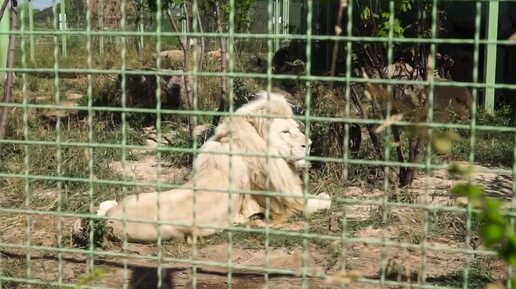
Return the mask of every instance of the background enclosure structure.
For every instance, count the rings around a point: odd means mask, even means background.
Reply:
[[[514,42],[507,40],[515,32],[514,1],[500,1],[497,39],[488,37],[489,9],[488,1],[349,1],[343,11],[342,34],[334,37],[339,9],[338,1],[288,1],[256,1],[248,14],[236,22],[240,1],[220,1],[225,12],[219,34],[213,8],[202,1],[190,1],[190,25],[174,31],[167,16],[148,7],[147,0],[139,11],[134,1],[67,1],[67,30],[59,30],[59,4],[35,14],[32,31],[25,2],[19,2],[18,16],[16,62],[14,70],[16,77],[13,102],[0,101],[1,107],[11,110],[6,137],[0,141],[0,288],[36,287],[41,288],[81,285],[104,288],[149,288],[158,287],[255,288],[261,286],[293,288],[331,288],[346,283],[349,288],[484,288],[489,283],[514,277],[511,269],[480,241],[482,225],[474,207],[452,197],[450,190],[463,180],[451,175],[447,168],[456,161],[474,163],[472,181],[483,187],[490,196],[501,199],[513,225],[516,184],[514,102]],[[190,162],[208,136],[214,114],[229,115],[257,89],[276,90],[288,89],[292,101],[305,109],[304,115],[297,117],[313,141],[312,168],[302,174],[307,192],[331,194],[335,201],[331,209],[308,218],[298,216],[281,225],[250,219],[250,226],[236,226],[191,245],[179,240],[148,244],[96,242],[103,231],[101,218],[88,219],[100,202],[143,191],[172,189],[183,183],[191,169]],[[412,50],[427,53],[455,82],[434,79],[423,73],[421,78],[379,79],[383,67],[402,60],[427,71],[426,55],[406,54]],[[469,116],[451,111],[440,119],[437,92],[440,86],[467,87],[473,98]],[[183,59],[157,59],[152,55],[165,50],[180,50],[178,36],[207,41],[206,51],[192,50],[193,63],[186,73]],[[390,92],[397,92],[417,82],[429,86],[429,107],[414,106],[407,109],[398,105],[407,101],[404,94],[381,98]],[[488,54],[483,48],[496,42],[498,49],[495,85],[485,84],[483,55]],[[269,64],[274,64],[278,50],[289,46],[287,61],[301,60],[303,69],[279,75]],[[481,100],[485,88],[494,88],[503,95],[493,115],[484,111]],[[221,36],[230,56],[225,73],[208,53],[219,48]],[[227,77],[227,112],[216,112],[222,88],[221,77]],[[419,172],[411,184],[400,186],[400,171],[414,167]],[[412,145],[411,129],[420,135],[419,159],[409,163]],[[184,74],[191,76],[192,102],[184,101],[185,87],[180,83]],[[80,217],[91,230],[82,236],[71,234]],[[171,79],[178,82],[182,102],[167,101],[176,96],[167,85]],[[348,142],[356,139],[356,126],[360,127],[361,143],[359,150],[349,149]],[[100,4],[112,5],[111,15],[98,18]],[[335,76],[331,72],[335,40],[339,40]],[[459,65],[449,67],[437,54],[448,55]],[[33,62],[30,56],[30,37],[37,43]],[[136,19],[139,14],[145,17],[143,31]],[[367,60],[369,50],[376,52],[374,61]],[[443,97],[456,97],[456,91],[450,90]],[[421,26],[415,25],[419,9]],[[66,57],[61,43],[66,37]],[[206,58],[205,64],[196,62],[201,56]],[[381,82],[384,87],[366,86]],[[412,112],[425,116],[419,120]]]

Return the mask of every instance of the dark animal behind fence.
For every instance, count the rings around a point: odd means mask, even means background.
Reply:
[[[141,108],[156,109],[158,99],[156,93],[158,82],[158,76],[155,74],[126,73],[125,78],[125,86],[122,88],[122,75],[119,74],[114,77],[99,91],[94,94],[93,106],[101,106],[122,108],[122,94],[125,90],[125,108]],[[159,83],[161,89],[160,94],[161,109],[177,109],[181,107],[184,102],[182,95],[183,80],[181,76],[161,76]],[[128,121],[135,121],[142,125],[150,125],[156,123],[156,112],[150,113],[128,113]],[[121,118],[120,112],[100,112],[100,114],[107,114],[114,123],[120,123]],[[82,112],[83,115],[87,112]]]

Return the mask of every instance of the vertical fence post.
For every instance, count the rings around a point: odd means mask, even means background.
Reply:
[[[30,1],[26,4],[28,5],[29,23],[29,28],[30,32],[31,32],[29,37],[30,45],[30,59],[32,63],[35,63],[35,47],[34,36],[32,33],[34,32],[33,13],[33,6],[32,1]]]
[[[273,26],[274,24],[273,30],[275,35],[279,34],[280,27],[281,23],[280,6],[279,0],[274,0],[273,5]],[[274,38],[273,43],[273,50],[275,51],[279,49],[279,40],[278,38]]]
[[[103,0],[99,0],[97,7],[97,13],[99,29],[102,32],[104,32],[104,4]],[[104,53],[104,37],[102,34],[99,39],[99,51],[102,56]]]
[[[488,12],[487,31],[487,38],[490,43],[487,46],[487,51],[485,59],[485,80],[486,86],[493,86],[496,82],[496,75],[497,53],[497,45],[495,41],[498,39],[498,29],[499,7],[499,1],[489,1],[488,7],[489,13]],[[486,87],[485,94],[484,102],[484,106],[485,110],[489,112],[493,112],[494,106],[495,91],[494,87]]]
[[[0,36],[0,66],[3,70],[4,69],[6,68],[8,49],[9,34],[8,33],[10,30],[9,24],[10,20],[10,10],[8,6],[5,10],[4,14],[0,23],[0,30],[2,33]],[[0,81],[4,81],[6,73],[5,71],[1,71],[0,74]],[[3,2],[4,1],[0,2],[0,7]]]
[[[143,13],[140,9],[140,13],[139,17],[140,19],[138,27],[139,32],[143,34],[140,34],[140,38],[139,41],[138,46],[140,57],[143,57],[144,53],[144,34],[143,36],[144,28],[144,22]]]
[[[66,26],[67,24],[66,19],[65,4],[65,0],[61,0],[60,3],[60,12],[59,17],[60,25],[60,29],[63,33],[67,28]],[[64,34],[62,34],[61,41],[62,55],[66,57],[67,55],[66,35]]]
[[[288,0],[282,0],[283,4],[282,7],[282,33],[287,35],[290,34],[289,28],[290,24],[290,17],[289,19],[290,13],[290,1]],[[287,40],[282,40],[285,41],[289,41]]]
[[[186,40],[188,39],[188,35],[190,32],[190,22],[189,24],[186,20],[187,18],[185,17],[187,12],[186,11],[186,4],[182,3],[184,4],[179,4],[179,9],[176,17],[180,17],[182,18],[181,25],[181,37],[182,41],[188,45],[188,47],[191,47],[191,43],[187,43]]]

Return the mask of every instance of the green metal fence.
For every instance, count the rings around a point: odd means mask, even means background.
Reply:
[[[126,20],[132,16],[132,1],[110,2],[120,17],[115,28],[101,29],[94,7],[108,1],[85,0],[82,26],[59,30],[59,13],[64,13],[55,0],[52,7],[52,29],[44,29],[29,9],[18,9],[18,27],[9,33],[17,35],[16,66],[1,71],[16,73],[13,101],[1,100],[0,106],[10,111],[6,137],[0,141],[0,288],[86,287],[91,288],[282,288],[483,288],[499,280],[510,289],[514,271],[479,239],[481,226],[474,205],[452,197],[450,190],[460,181],[447,172],[450,164],[459,161],[476,165],[471,181],[484,187],[488,194],[503,201],[512,228],[516,198],[516,134],[514,102],[516,84],[512,78],[515,42],[500,34],[516,1],[296,1],[296,9],[288,9],[289,1],[267,1],[268,16],[250,14],[250,28],[263,24],[252,20],[267,18],[267,33],[247,33],[249,27],[240,28],[242,0],[219,1],[227,10],[222,32],[205,29],[204,17],[214,19],[204,6],[216,1],[188,1],[190,28],[173,32],[164,11],[144,11],[156,21],[154,30],[137,31],[137,25]],[[102,244],[95,242],[105,229],[93,210],[102,202],[145,191],[177,189],[188,177],[191,162],[208,136],[214,115],[231,117],[236,109],[235,101],[256,90],[276,91],[278,87],[291,91],[289,99],[305,109],[304,115],[293,117],[304,124],[304,133],[313,140],[313,153],[306,158],[314,165],[301,173],[305,194],[325,192],[332,196],[332,208],[309,217],[295,216],[278,226],[265,220],[250,220],[247,226],[234,226],[189,245],[182,240],[161,240],[147,244],[106,241]],[[440,47],[469,44],[471,56],[470,82],[434,79],[434,70],[440,67]],[[151,56],[165,50],[180,49],[178,38],[187,36],[197,40],[210,39],[206,52],[192,49],[193,66],[186,72],[181,62],[170,65],[165,58]],[[442,38],[440,27],[462,4],[474,9],[472,36]],[[275,47],[288,41],[301,43],[302,72],[283,74],[276,71]],[[165,102],[167,86],[154,83],[189,75],[193,98],[179,107],[171,107]],[[400,62],[402,49],[427,53],[415,56],[414,69],[425,76],[400,78],[382,73],[384,66]],[[456,98],[454,87],[469,89],[471,97],[467,111],[446,112],[446,120],[440,119],[437,108],[440,97]],[[428,95],[414,93],[416,99],[425,97],[428,105],[404,107],[409,98],[397,98],[396,92],[415,85],[427,86]],[[228,63],[225,73],[220,71],[220,62],[198,61],[216,48],[227,42]],[[306,23],[306,31],[293,34],[275,18],[290,11],[289,22]],[[427,23],[425,34],[410,34],[410,27],[402,25],[411,17]],[[401,170],[417,169],[416,179],[408,186],[400,186]],[[381,22],[386,34],[368,35],[363,23]],[[216,111],[222,90],[221,78],[227,78],[226,111]],[[79,238],[73,233],[82,218],[89,231]],[[357,141],[356,126],[362,138],[359,150],[350,149],[349,142]],[[149,103],[137,95],[148,91],[155,101]],[[275,194],[271,192],[227,192],[233,194]],[[143,53],[139,53],[137,41],[145,38]],[[252,56],[265,62],[262,66],[248,60]],[[155,8],[171,1],[157,0]],[[30,42],[36,43],[33,61]],[[370,55],[369,51],[380,51],[386,55]],[[439,88],[453,88],[438,95]],[[499,14],[498,4],[508,9]],[[381,60],[369,64],[367,57]],[[260,42],[267,51],[257,51]]]

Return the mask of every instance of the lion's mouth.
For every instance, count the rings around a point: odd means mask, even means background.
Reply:
[[[288,160],[295,163],[300,162],[307,162],[307,159],[304,157],[290,157],[292,158],[288,158]]]
[[[292,161],[299,161],[304,159],[306,157],[304,156],[299,156],[299,154],[296,154],[292,151],[290,151],[290,154],[283,157],[287,160]]]

